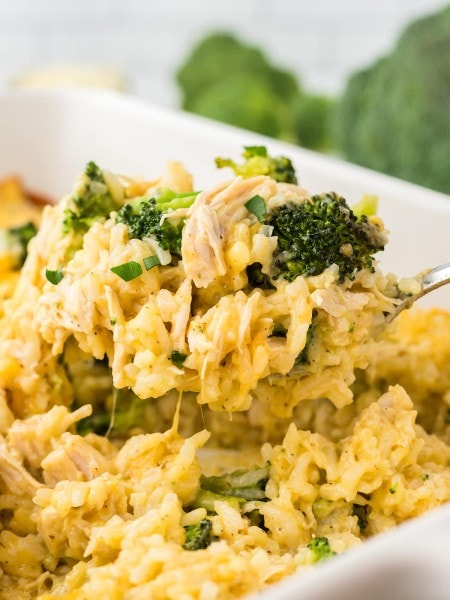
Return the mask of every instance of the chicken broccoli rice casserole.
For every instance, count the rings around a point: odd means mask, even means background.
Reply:
[[[207,190],[179,163],[173,162],[153,181],[110,173],[90,161],[67,198],[45,207],[32,234],[17,227],[2,230],[0,281],[9,283],[1,300],[0,355],[0,599],[90,599],[219,600],[239,598],[340,554],[450,499],[450,313],[440,309],[410,309],[386,326],[386,319],[403,297],[417,291],[418,282],[381,272],[375,256],[387,244],[387,232],[376,210],[376,199],[367,196],[349,203],[334,190],[312,195],[300,186],[290,159],[271,156],[265,147],[246,147],[242,160],[215,159],[226,179]]]

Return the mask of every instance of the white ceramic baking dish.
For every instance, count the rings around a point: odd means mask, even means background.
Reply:
[[[313,193],[334,190],[345,196],[350,204],[357,202],[363,193],[377,194],[380,198],[379,211],[391,233],[391,241],[381,261],[383,268],[406,276],[450,260],[450,197],[327,157],[190,115],[154,107],[114,92],[71,91],[0,94],[0,177],[16,173],[21,175],[28,187],[56,198],[70,191],[74,179],[90,159],[107,169],[133,175],[157,176],[167,160],[181,160],[194,175],[198,187],[204,187],[225,177],[214,165],[213,158],[218,155],[239,157],[243,145],[266,144],[272,153],[284,153],[293,159],[302,184]],[[447,600],[450,596],[450,505],[366,542],[362,547],[329,561],[306,573],[289,578],[258,596],[261,600],[317,600],[327,598],[338,600],[364,599]],[[429,305],[450,306],[450,286],[436,292],[422,301]]]

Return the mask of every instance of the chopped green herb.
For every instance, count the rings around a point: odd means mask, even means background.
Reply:
[[[422,481],[424,481],[428,480],[430,476],[429,475],[428,473],[424,473],[422,476]]]
[[[156,266],[160,265],[161,264],[159,259],[157,255],[152,255],[147,257],[143,260],[146,270],[149,270]]]
[[[389,490],[390,494],[395,494],[397,489],[398,483],[397,483],[393,485],[389,488]]]
[[[447,412],[444,419],[445,424],[449,425],[450,423],[450,407],[447,411]]]
[[[250,213],[254,214],[259,221],[263,221],[265,215],[267,211],[266,206],[264,199],[260,195],[255,195],[249,200],[244,205]]]
[[[175,350],[171,353],[170,358],[171,360],[177,367],[182,368],[183,364],[187,357],[187,355],[183,353],[176,350]]]
[[[130,281],[141,275],[143,271],[141,265],[135,261],[131,261],[122,264],[111,268],[111,271],[117,275],[125,281]]]
[[[110,320],[110,325],[114,326],[116,324],[117,320],[115,317],[111,317]]]
[[[63,269],[59,269],[55,270],[46,269],[46,272],[45,272],[47,280],[51,283],[55,285],[56,285],[62,280],[64,276],[62,270]]]

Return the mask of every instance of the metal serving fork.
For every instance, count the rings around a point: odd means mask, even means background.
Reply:
[[[446,284],[450,283],[450,263],[446,263],[429,270],[423,274],[418,276],[417,279],[421,285],[421,289],[418,293],[410,295],[404,295],[401,303],[396,306],[395,310],[387,315],[385,323],[387,324],[393,321],[403,310],[411,307],[413,303],[425,295]]]

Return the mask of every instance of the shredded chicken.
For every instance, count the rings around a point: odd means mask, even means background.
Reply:
[[[3,436],[0,436],[0,476],[9,491],[15,494],[24,494],[32,497],[41,486],[38,481],[32,477],[24,467],[21,461],[8,449],[7,444]]]
[[[259,176],[247,179],[237,178],[230,183],[222,183],[212,189],[200,194],[190,209],[183,234],[182,247],[182,253],[184,269],[188,277],[193,280],[197,287],[207,287],[215,278],[226,274],[227,269],[224,253],[224,246],[230,226],[244,219],[249,214],[244,204],[256,194],[268,200],[276,191],[276,182],[269,177]]]
[[[75,423],[81,419],[90,415],[92,411],[91,405],[86,405],[71,413],[65,406],[54,406],[47,413],[33,416],[25,420],[16,420],[11,426],[7,435],[8,447],[14,450],[22,459],[26,459],[31,468],[35,469],[39,468],[43,459],[52,449],[55,442]]]
[[[56,448],[45,457],[41,464],[45,483],[50,486],[54,486],[59,481],[70,479],[76,481],[82,480],[89,481],[106,471],[113,472],[113,466],[107,458],[78,435],[73,435],[67,432],[61,436],[60,440]]]

